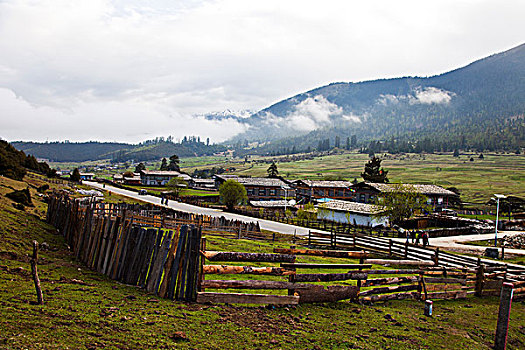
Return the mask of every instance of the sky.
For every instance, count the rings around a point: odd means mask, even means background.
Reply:
[[[255,112],[296,94],[334,82],[351,82],[405,76],[430,76],[458,68],[483,57],[512,48],[524,42],[525,0],[464,0],[392,1],[224,0],[199,1],[195,0],[120,0],[116,1],[102,0],[0,0],[0,138],[10,141],[114,141],[135,143],[161,136],[179,139],[188,134],[220,142],[244,131],[244,125],[233,119],[211,121],[203,117],[206,113],[229,111],[237,113]]]

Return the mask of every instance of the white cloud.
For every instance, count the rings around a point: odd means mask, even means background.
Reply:
[[[291,129],[303,132],[308,132],[323,127],[333,125],[335,119],[343,120],[350,123],[360,123],[362,118],[354,114],[345,115],[343,109],[337,105],[328,101],[323,95],[317,95],[311,98],[311,96],[296,104],[291,112],[283,117],[278,117],[267,111],[263,116],[263,120],[266,125],[271,125],[278,128],[284,128]]]
[[[456,94],[452,92],[441,89],[434,87],[417,87],[413,89],[413,94],[403,95],[394,95],[390,94],[380,95],[378,99],[377,98],[377,103],[384,105],[392,104],[396,104],[403,101],[407,102],[410,104],[449,104],[452,99]]]
[[[427,87],[423,89],[419,88],[415,90],[415,98],[410,100],[412,103],[429,104],[448,104],[455,95],[454,93],[437,88],[433,87]]]
[[[335,81],[353,81],[407,75],[428,75],[446,71],[485,56],[522,43],[522,15],[525,5],[521,0],[508,0],[504,6],[495,1],[452,0],[420,2],[415,0],[355,2],[333,0],[322,4],[317,1],[246,1],[242,0],[184,1],[93,0],[80,2],[71,0],[3,0],[0,6],[0,87],[12,91],[24,107],[7,110],[5,106],[14,104],[12,94],[2,93],[0,103],[6,113],[0,115],[1,126],[10,125],[9,134],[3,126],[2,132],[11,139],[42,139],[42,133],[61,139],[83,138],[75,127],[81,124],[91,139],[138,141],[167,129],[179,137],[192,130],[221,139],[241,130],[227,123],[208,124],[193,115],[211,111],[259,109],[300,92]],[[304,113],[296,115],[293,123],[308,129],[326,122],[324,112],[313,106]],[[106,124],[117,125],[110,135],[94,125],[83,123],[89,109],[104,116]],[[420,101],[436,101],[438,95],[423,91]],[[23,127],[16,128],[11,122],[16,119],[33,121]],[[148,115],[148,122],[144,124],[144,115]]]

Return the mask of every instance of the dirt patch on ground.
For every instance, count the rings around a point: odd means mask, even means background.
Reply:
[[[279,317],[275,317],[269,315],[268,309],[264,307],[248,308],[242,307],[224,306],[214,312],[220,317],[214,322],[221,323],[233,323],[238,326],[248,328],[258,333],[266,333],[278,335],[287,335],[291,329],[295,329],[302,328],[301,319],[298,317],[291,315],[279,315]]]

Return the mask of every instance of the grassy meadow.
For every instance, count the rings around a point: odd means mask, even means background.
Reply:
[[[43,221],[46,209],[45,201],[30,187],[34,205],[23,210],[15,209],[12,202],[4,196],[12,190],[41,185],[44,180],[34,179],[20,182],[0,177],[0,349],[130,349],[147,348],[206,349],[385,349],[490,349],[493,343],[499,300],[493,297],[434,302],[433,317],[423,317],[423,303],[418,301],[398,301],[365,305],[345,301],[334,303],[300,305],[296,307],[280,307],[216,305],[205,305],[162,300],[139,289],[116,282],[86,268],[75,260],[61,236]],[[207,237],[208,250],[260,252],[271,252],[274,246],[288,246],[283,243],[262,242],[250,240],[233,240],[215,235]],[[513,302],[507,349],[523,349],[525,345],[525,302]],[[36,298],[29,261],[33,240],[46,243],[48,248],[41,250],[38,268],[44,295],[44,306],[35,305]],[[309,263],[317,258],[308,258]]]

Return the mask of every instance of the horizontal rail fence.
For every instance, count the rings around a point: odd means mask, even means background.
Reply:
[[[306,255],[348,258],[364,258],[366,254],[362,251],[341,252],[326,250],[281,249],[275,248],[273,253],[216,252],[210,251],[203,251],[201,291],[197,295],[197,302],[265,304],[293,304],[313,302],[324,302],[348,299],[357,299],[359,286],[325,286],[313,283],[321,281],[341,281],[356,280],[366,276],[358,270],[371,266],[359,264],[321,264],[324,269],[352,269],[356,271],[344,273],[328,274],[299,274],[296,270],[318,268],[319,264],[302,264],[296,262],[296,255]],[[287,295],[242,293],[205,292],[205,289],[221,289],[264,290],[268,291],[287,290]],[[234,279],[230,280],[218,279],[204,279],[209,275],[275,276],[272,280]],[[231,265],[204,265],[204,261],[228,263]],[[258,266],[270,263],[274,266]],[[243,263],[242,265],[236,265],[231,263]],[[255,263],[257,266],[244,263]],[[274,280],[280,276],[282,280]]]
[[[442,299],[457,299],[469,296],[498,296],[503,283],[507,281],[507,271],[500,267],[488,267],[481,265],[474,268],[453,268],[430,266],[423,261],[368,259],[366,251],[347,251],[274,248],[274,254],[201,251],[203,262],[201,287],[197,297],[197,302],[276,304],[291,304],[315,302],[331,302],[347,299],[369,302],[409,299],[419,300]],[[342,264],[326,263],[310,264],[296,262],[297,255],[359,259],[359,264]],[[263,290],[268,291],[287,290],[289,295],[239,293],[235,292],[205,292],[206,288],[218,290]],[[525,299],[525,281],[514,281],[514,299]],[[246,279],[205,279],[213,275],[247,275]],[[280,276],[283,280],[250,280],[249,275],[263,275]],[[231,262],[274,263],[274,266],[231,265]],[[322,273],[297,273],[301,269],[321,269]],[[204,265],[204,260],[215,262],[230,263],[230,265]],[[391,269],[396,266],[414,265],[414,268]],[[325,273],[336,269],[344,269],[343,273]],[[345,281],[343,285],[325,285],[337,281]],[[390,266],[386,268],[372,268],[373,265]],[[355,281],[355,285],[348,285],[351,281]]]
[[[430,263],[436,266],[442,266],[452,268],[465,268],[463,267],[475,268],[481,265],[482,261],[478,258],[443,252],[438,248],[429,248],[423,247],[406,242],[403,243],[395,240],[358,234],[347,235],[341,234],[337,235],[333,233],[329,234],[312,231],[309,231],[307,242],[307,246],[327,246],[333,249],[340,248],[360,248],[370,252],[391,257],[395,257],[413,261],[421,261]],[[517,266],[508,267],[504,262],[483,260],[483,264],[489,267],[504,269],[507,271],[507,279],[511,282],[525,280],[525,267]]]

